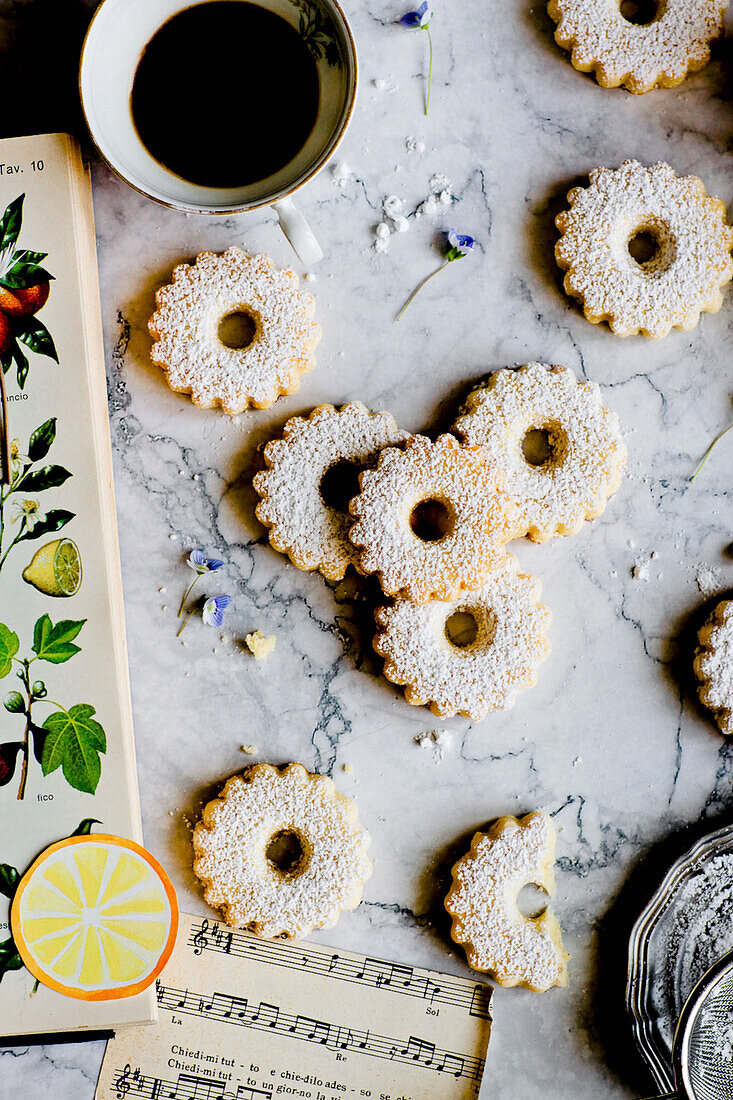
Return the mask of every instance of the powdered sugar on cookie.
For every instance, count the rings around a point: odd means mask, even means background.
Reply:
[[[715,609],[712,616],[701,629],[698,636],[700,647],[694,661],[694,670],[700,682],[699,693],[701,701],[712,711],[722,732],[727,735],[733,735],[733,601],[722,601]]]
[[[672,328],[693,329],[702,311],[716,312],[722,304],[721,288],[733,277],[733,231],[727,223],[723,201],[708,195],[699,178],[677,176],[668,164],[660,162],[648,167],[630,159],[615,170],[600,167],[590,173],[590,187],[576,187],[568,193],[569,209],[558,214],[556,223],[561,235],[555,248],[558,265],[566,271],[564,282],[566,292],[582,304],[586,318],[593,323],[607,322],[615,334],[624,336],[640,332],[655,339],[665,336]],[[643,235],[653,254],[639,263],[630,253],[630,243]]]
[[[313,319],[315,299],[299,289],[299,278],[294,271],[278,269],[267,255],[249,255],[233,246],[222,253],[202,252],[193,265],[182,264],[175,268],[171,283],[156,291],[156,310],[148,325],[155,342],[151,351],[151,360],[162,368],[173,391],[190,393],[195,404],[205,408],[220,406],[232,416],[250,407],[267,408],[281,395],[297,391],[302,375],[315,367],[314,350],[321,337],[321,328]],[[244,314],[254,325],[253,339],[244,347],[228,347],[220,338],[221,321],[234,314]]]
[[[453,866],[453,884],[445,900],[446,908],[453,918],[451,937],[464,946],[470,966],[479,971],[489,972],[499,984],[506,986],[521,985],[538,992],[567,984],[567,955],[563,949],[560,926],[549,910],[535,918],[523,917],[517,906],[518,893],[526,885],[535,883],[551,895],[554,889],[554,857],[555,837],[551,819],[545,813],[535,813],[521,819],[505,817],[496,822],[487,833],[475,833],[469,853]]]
[[[371,838],[359,824],[355,804],[337,791],[330,778],[310,773],[299,763],[280,768],[260,763],[228,780],[219,798],[207,804],[193,835],[194,871],[205,885],[205,899],[215,908],[222,909],[227,923],[267,937],[299,937],[315,929],[334,926],[341,910],[354,909],[361,901],[362,888],[372,871],[367,852]],[[300,857],[284,871],[268,855],[272,841],[287,836],[300,848]]]

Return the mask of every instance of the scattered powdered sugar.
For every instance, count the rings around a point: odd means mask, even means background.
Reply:
[[[424,142],[412,136],[408,136],[405,140],[405,145],[408,152],[419,156],[424,155],[426,146]]]
[[[451,936],[465,947],[469,963],[476,970],[490,972],[499,983],[507,985],[521,984],[539,992],[567,982],[567,957],[563,949],[559,924],[550,912],[546,911],[541,922],[522,916],[515,902],[520,890],[527,884],[537,884],[550,895],[554,888],[553,866],[555,837],[551,819],[545,813],[534,813],[522,819],[503,818],[487,833],[474,835],[469,853],[453,868],[453,883],[445,901],[446,909],[454,917]]]
[[[332,167],[332,183],[339,189],[344,190],[348,184],[354,180],[354,175],[349,166],[344,162],[336,162]]]
[[[442,173],[435,173],[430,179],[429,183],[431,192],[434,194],[449,192],[451,185],[450,179]]]
[[[386,196],[382,203],[384,218],[375,228],[374,251],[378,253],[388,252],[390,232],[404,233],[409,229],[409,218],[419,219],[424,216],[436,217],[453,204],[453,196],[450,190],[451,182],[444,174],[433,174],[429,182],[429,191],[425,198],[417,203],[410,213],[405,213],[405,199],[395,194]],[[407,138],[408,143],[414,140]]]
[[[614,16],[612,9],[600,9],[597,0],[551,0],[548,11],[557,25],[555,37],[559,45],[573,53],[573,66],[583,71],[594,71],[600,84],[606,87],[615,87],[622,84],[637,94],[662,84],[668,86],[680,83],[691,69],[700,68],[710,57],[710,42],[720,35],[728,0],[678,0],[664,6],[663,15],[644,25]]]
[[[616,335],[642,333],[658,339],[675,327],[690,331],[696,324],[702,311],[715,312],[722,305],[721,287],[733,276],[733,232],[725,220],[725,208],[721,201],[708,195],[700,179],[679,176],[663,161],[647,167],[631,159],[617,169],[599,168],[590,172],[590,186],[573,188],[568,195],[569,208],[557,215],[556,224],[561,234],[555,248],[556,260],[565,273],[565,291],[582,303],[586,318],[595,323],[607,322]],[[653,224],[657,250],[649,260],[639,264],[628,251],[629,234],[645,232]]]
[[[392,78],[376,77],[372,82],[374,88],[378,91],[383,92],[394,92],[398,87],[397,82]]]
[[[446,752],[452,748],[453,744],[453,736],[448,730],[429,730],[417,735],[414,740],[419,747],[432,753],[435,763],[442,761]]]
[[[695,580],[698,588],[701,593],[706,596],[711,595],[719,589],[721,584],[721,573],[720,569],[709,564],[705,563],[700,563],[695,568]]]
[[[383,209],[386,215],[393,219],[402,213],[404,204],[403,199],[395,195],[388,195],[383,201]]]
[[[367,853],[371,837],[359,824],[354,803],[337,792],[330,778],[309,773],[300,763],[281,768],[259,763],[228,780],[219,798],[207,804],[193,833],[194,871],[205,885],[205,898],[212,907],[222,909],[227,922],[270,938],[308,935],[314,928],[333,927],[341,910],[356,908],[372,868]],[[267,855],[268,844],[280,833],[297,831],[303,848],[300,865],[284,875]]]

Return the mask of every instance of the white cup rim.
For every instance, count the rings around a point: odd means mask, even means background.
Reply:
[[[85,97],[85,61],[94,28],[109,0],[102,0],[88,24],[81,51],[78,78],[79,96],[86,125],[97,151],[109,168],[124,182],[140,194],[165,207],[183,212],[219,216],[242,213],[273,204],[296,193],[320,172],[333,155],[344,136],[352,119],[355,106],[359,74],[358,57],[354,37],[348,20],[338,0],[319,0],[330,8],[344,37],[348,70],[348,92],[343,110],[336,129],[325,146],[305,172],[293,183],[259,199],[247,202],[203,203],[178,199],[146,186],[132,177],[130,173],[111,152],[102,132],[96,125]],[[187,6],[194,6],[202,0],[190,0]]]

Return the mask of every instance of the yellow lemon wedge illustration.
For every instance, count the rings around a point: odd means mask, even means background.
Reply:
[[[163,867],[150,853],[133,841],[107,834],[70,837],[47,848],[23,876],[11,906],[11,930],[19,953],[26,967],[41,983],[65,995],[85,1000],[107,1000],[136,995],[150,985],[162,970],[174,947],[178,924],[178,907],[175,891]]]
[[[79,549],[73,541],[67,538],[60,538],[47,543],[38,550],[22,574],[24,580],[43,593],[55,597],[69,597],[77,594],[82,582],[82,563]]]

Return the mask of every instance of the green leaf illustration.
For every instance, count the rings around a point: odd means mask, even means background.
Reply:
[[[7,351],[0,357],[0,365],[4,374],[7,374],[12,366],[13,362],[13,356],[11,352]]]
[[[73,639],[77,637],[85,623],[86,619],[76,621],[68,620],[62,620],[54,626],[48,614],[44,614],[36,622],[34,629],[34,638],[32,647],[38,658],[55,664],[64,663],[80,651],[80,647],[72,643]],[[48,725],[44,722],[44,727],[48,730]]]
[[[21,249],[14,252],[12,257],[13,263],[19,261],[39,264],[47,257],[48,253],[38,252],[26,249]]]
[[[67,711],[57,711],[48,716],[44,724],[48,732],[42,760],[42,772],[47,776],[61,766],[66,780],[73,788],[92,795],[95,791],[101,775],[100,753],[106,753],[106,737],[102,726],[94,720],[95,708],[88,704],[76,704]]]
[[[60,486],[73,475],[63,467],[58,465],[48,465],[27,473],[15,487],[13,491],[34,492],[40,492],[49,488]]]
[[[56,418],[52,417],[37,428],[31,435],[28,450],[28,455],[33,463],[42,459],[46,456],[56,437]]]
[[[22,225],[22,211],[25,194],[21,194],[7,206],[0,223],[0,251],[4,251],[15,245]]]
[[[21,260],[15,262],[0,280],[0,284],[9,289],[26,289],[44,282],[48,282],[54,277],[39,264]]]
[[[30,728],[33,738],[33,754],[38,763],[42,763],[43,753],[47,736],[47,731],[43,728],[38,726],[34,723],[30,723]]]
[[[9,938],[4,941],[0,942],[0,982],[5,974],[10,971],[22,969],[24,965],[12,938]]]
[[[12,631],[4,624],[0,623],[0,678],[5,677],[11,671],[13,660],[19,649],[20,642],[17,634]]]
[[[11,355],[17,366],[17,377],[19,388],[23,390],[29,369],[29,362],[18,343],[14,338],[10,348]]]
[[[49,533],[55,532],[59,530],[71,521],[75,517],[75,513],[61,509],[52,509],[45,514],[45,518],[34,525],[32,531],[26,530],[23,535],[18,538],[18,542],[31,540],[35,540]]]
[[[14,327],[15,336],[32,350],[40,354],[50,357],[58,363],[58,356],[53,339],[44,324],[35,315],[22,318]]]
[[[90,835],[93,824],[101,824],[100,819],[87,818],[82,820],[78,826],[70,836]]]
[[[0,863],[0,893],[11,900],[14,896],[21,877],[17,869],[5,863]]]

